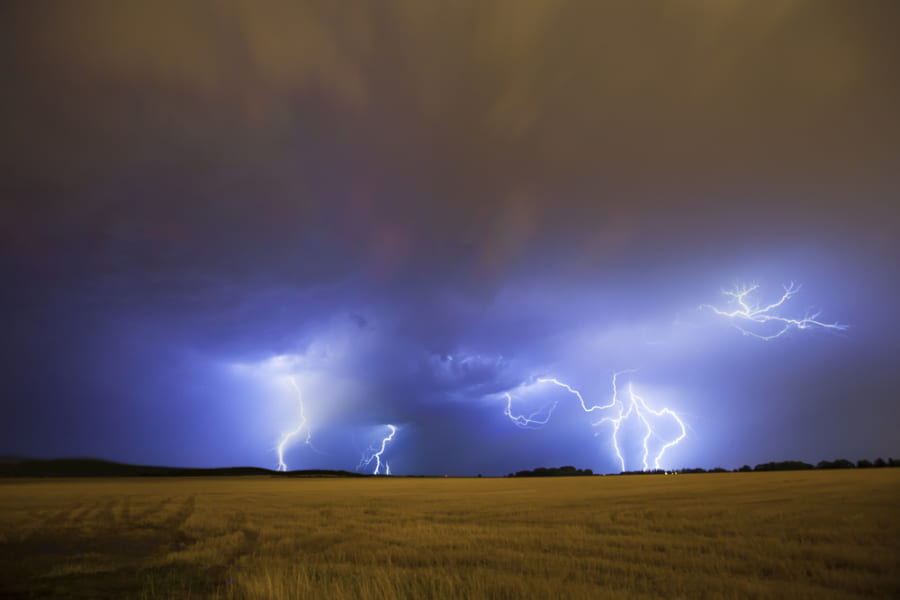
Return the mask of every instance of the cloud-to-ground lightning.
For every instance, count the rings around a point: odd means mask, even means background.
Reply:
[[[618,409],[618,416],[606,416],[593,423],[594,428],[609,422],[613,425],[612,440],[616,455],[620,462],[622,471],[625,471],[625,459],[619,444],[618,435],[621,425],[635,414],[644,427],[642,463],[644,471],[650,469],[649,458],[650,454],[649,441],[654,436],[663,441],[651,424],[648,415],[671,417],[678,425],[680,433],[675,439],[663,444],[653,460],[653,468],[659,471],[661,458],[667,450],[682,441],[686,435],[686,428],[683,422],[674,411],[668,408],[653,410],[643,398],[634,393],[632,385],[629,381],[627,400],[620,399],[618,391],[618,376],[635,371],[627,370],[614,373],[612,381],[612,398],[608,403],[589,406],[580,392],[569,385],[555,378],[538,378],[535,383],[551,383],[566,390],[577,398],[583,411],[587,413],[612,409]],[[512,414],[512,395],[506,392],[507,404],[505,414],[517,426],[523,428],[539,428],[548,423],[554,410],[558,405],[558,401],[539,410],[529,416]],[[546,413],[542,419],[536,417]]]
[[[290,376],[290,380],[298,395],[298,410],[300,418],[300,424],[292,431],[283,435],[281,440],[278,445],[277,450],[279,460],[277,470],[282,471],[287,471],[287,466],[284,460],[284,450],[289,441],[300,434],[305,427],[307,433],[305,443],[311,446],[311,431],[308,426],[304,410],[304,405],[300,389],[294,378]]]
[[[844,330],[848,326],[837,323],[827,323],[817,320],[819,312],[808,314],[802,318],[788,318],[778,314],[780,308],[798,293],[801,286],[792,282],[784,287],[784,293],[778,300],[762,307],[759,303],[751,303],[748,298],[759,289],[759,285],[737,286],[732,290],[723,290],[723,294],[729,297],[729,304],[736,305],[735,310],[723,310],[709,304],[703,304],[700,308],[708,308],[717,314],[729,318],[733,326],[745,335],[768,341],[778,338],[792,329],[806,329],[815,327],[833,330]],[[747,328],[752,326],[756,331]]]
[[[629,401],[627,411],[624,407],[624,403],[617,399],[615,388],[616,373],[614,377],[614,402],[618,402],[619,410],[618,418],[604,417],[592,425],[596,426],[606,423],[612,423],[614,428],[613,435],[613,443],[623,471],[625,470],[625,461],[619,447],[617,435],[623,421],[627,420],[632,413],[636,414],[645,427],[645,434],[642,441],[643,448],[642,459],[643,470],[649,470],[648,458],[650,453],[648,443],[654,435],[658,437],[647,417],[647,413],[660,417],[667,415],[674,419],[680,429],[680,433],[676,439],[662,445],[659,451],[654,458],[653,469],[660,470],[660,460],[665,452],[670,448],[678,444],[686,435],[686,429],[683,422],[674,411],[665,407],[659,410],[655,410],[649,407],[643,398],[634,393],[631,381],[628,386]]]
[[[394,425],[388,424],[386,426],[389,430],[389,434],[382,439],[380,447],[375,446],[365,453],[357,468],[359,470],[366,466],[370,465],[374,460],[375,466],[373,471],[373,475],[378,475],[382,465],[382,457],[386,449],[388,443],[394,439],[397,429]],[[386,460],[384,463],[385,468],[382,474],[386,475],[390,475],[390,468]]]

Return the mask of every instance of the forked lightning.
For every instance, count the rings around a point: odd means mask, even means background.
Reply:
[[[759,285],[737,286],[731,291],[723,290],[722,293],[730,298],[729,304],[737,306],[732,310],[723,310],[709,304],[703,304],[700,308],[707,308],[718,314],[731,320],[733,326],[745,335],[768,341],[778,338],[795,328],[801,330],[813,328],[819,328],[831,330],[845,330],[848,326],[837,323],[827,323],[817,320],[820,313],[816,312],[798,319],[785,317],[779,314],[779,309],[798,293],[801,286],[792,282],[784,287],[784,293],[776,302],[763,306],[757,302],[752,304],[748,298],[759,289]]]
[[[298,395],[298,410],[300,418],[300,424],[292,431],[283,435],[281,440],[277,447],[278,457],[278,471],[287,471],[287,466],[284,460],[284,451],[289,441],[300,434],[305,428],[307,433],[306,437],[305,444],[311,446],[311,431],[307,424],[307,419],[305,415],[302,394],[298,385],[293,377],[289,378]]]
[[[555,378],[541,378],[536,380],[535,384],[550,383],[562,388],[576,397],[584,413],[616,409],[619,415],[604,417],[593,423],[594,428],[610,422],[613,426],[612,442],[623,472],[625,469],[625,459],[619,444],[618,435],[622,423],[635,414],[644,426],[642,462],[644,471],[650,468],[649,460],[650,454],[649,443],[652,437],[662,438],[655,430],[647,416],[652,415],[659,417],[668,416],[674,420],[680,429],[680,434],[674,439],[663,444],[653,460],[653,468],[659,471],[661,458],[668,449],[678,444],[686,435],[685,425],[675,412],[668,408],[657,410],[652,409],[643,398],[634,393],[632,385],[629,381],[627,401],[618,397],[618,377],[623,374],[635,372],[632,369],[615,373],[612,380],[612,398],[608,403],[588,406],[582,394],[568,384]],[[506,393],[507,405],[505,413],[516,426],[523,428],[540,428],[549,422],[553,412],[558,405],[558,401],[542,408],[528,416],[512,414],[512,394]]]
[[[381,440],[380,449],[376,446],[370,449],[363,457],[356,469],[360,470],[365,466],[369,466],[374,460],[375,464],[373,475],[379,475],[382,465],[382,457],[389,442],[393,440],[398,429],[393,425],[389,424],[385,426],[389,429],[389,434]],[[380,474],[387,475],[391,475],[390,468],[387,462],[384,462],[385,470]]]

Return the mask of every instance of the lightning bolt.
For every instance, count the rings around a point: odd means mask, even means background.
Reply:
[[[663,444],[653,459],[653,469],[660,470],[660,461],[667,450],[682,441],[686,435],[686,428],[683,422],[674,411],[665,407],[659,410],[652,409],[643,398],[634,393],[631,381],[628,386],[628,398],[624,400],[619,397],[618,388],[618,376],[636,371],[632,369],[614,373],[612,381],[612,399],[606,404],[588,405],[581,393],[569,385],[555,378],[537,378],[534,383],[550,383],[564,389],[577,398],[584,413],[613,409],[617,409],[618,415],[604,417],[593,423],[594,428],[609,422],[613,425],[612,440],[616,455],[620,462],[622,471],[625,471],[625,459],[619,444],[618,435],[622,424],[635,414],[644,426],[642,464],[645,471],[650,468],[649,459],[650,455],[649,442],[654,437],[664,441],[655,431],[647,415],[659,417],[669,416],[679,425],[680,433],[676,439]],[[512,395],[506,392],[507,404],[505,414],[519,428],[539,428],[548,423],[559,402],[549,405],[528,416],[512,414]],[[545,412],[546,416],[540,419],[535,417]]]
[[[553,411],[559,403],[555,401],[547,411],[547,415],[542,421],[535,418],[547,409],[540,409],[528,416],[522,415],[514,416],[512,413],[512,395],[506,392],[505,396],[507,400],[507,406],[504,413],[517,426],[523,428],[539,428],[548,423]]]
[[[718,314],[731,320],[733,326],[745,335],[768,341],[778,338],[794,328],[802,330],[815,327],[833,330],[845,330],[848,326],[837,323],[827,323],[816,320],[820,313],[808,314],[802,318],[797,319],[780,316],[777,311],[800,291],[801,286],[792,282],[784,287],[784,294],[775,302],[765,306],[749,302],[747,298],[760,288],[756,285],[735,287],[733,291],[723,290],[723,294],[729,297],[729,304],[736,305],[734,310],[723,310],[709,304],[703,304],[700,308],[707,308]],[[758,332],[745,328],[741,323],[762,325],[764,329],[768,326],[770,330]]]
[[[311,441],[311,431],[307,426],[307,419],[304,412],[304,406],[300,389],[293,376],[289,378],[298,395],[298,410],[301,420],[299,425],[292,431],[283,435],[277,449],[279,461],[277,471],[287,471],[287,466],[284,460],[284,450],[289,441],[300,434],[305,427],[307,434],[305,444],[312,446]]]
[[[686,428],[683,422],[674,411],[665,407],[659,410],[655,410],[649,407],[643,398],[634,393],[632,382],[628,383],[628,391],[629,399],[626,410],[622,401],[618,400],[615,390],[616,373],[614,377],[614,400],[619,406],[619,414],[618,418],[604,417],[592,425],[597,426],[608,422],[613,424],[613,443],[623,471],[625,470],[625,461],[619,447],[617,435],[623,421],[627,420],[632,414],[636,415],[644,425],[645,433],[642,442],[643,448],[642,459],[643,471],[649,470],[648,459],[650,452],[648,443],[653,436],[658,437],[647,417],[648,413],[659,417],[668,416],[675,420],[681,430],[678,437],[670,442],[663,444],[653,460],[653,470],[661,470],[660,461],[666,450],[678,444],[686,435]]]
[[[388,443],[394,439],[397,429],[394,425],[388,424],[390,432],[387,436],[382,439],[380,449],[374,450],[378,446],[371,448],[364,456],[356,468],[359,470],[375,461],[375,467],[372,475],[378,475],[382,464],[381,458],[385,451]],[[390,475],[390,468],[387,462],[384,462],[385,468],[384,475]]]

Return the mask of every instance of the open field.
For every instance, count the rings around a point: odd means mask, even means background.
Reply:
[[[446,598],[770,597],[805,598],[900,597],[900,468],[864,470],[652,476],[492,479],[283,479],[270,477],[0,480],[0,597],[270,598],[425,597]]]

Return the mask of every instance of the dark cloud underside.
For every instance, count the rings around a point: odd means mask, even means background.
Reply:
[[[843,411],[827,390],[854,390],[853,373],[867,372],[867,397],[885,397],[866,412],[897,426],[896,377],[880,371],[898,344],[882,329],[897,291],[900,78],[896,76],[900,6],[894,2],[511,2],[8,2],[0,10],[0,268],[8,407],[17,431],[2,429],[13,450],[67,452],[92,452],[188,462],[199,453],[165,454],[149,434],[140,444],[85,444],[116,423],[158,422],[140,398],[165,392],[164,406],[191,405],[174,428],[186,440],[208,409],[232,425],[253,410],[251,400],[228,413],[229,393],[214,365],[311,352],[327,339],[350,340],[324,370],[368,389],[376,412],[434,428],[446,410],[447,435],[431,437],[430,456],[467,430],[488,396],[553,367],[605,387],[610,370],[641,361],[647,374],[680,370],[686,390],[704,373],[728,372],[727,352],[682,364],[660,349],[682,343],[636,332],[672,321],[738,277],[805,281],[811,303],[855,323],[854,354],[831,357],[841,368],[810,387],[832,411]],[[847,448],[885,448],[884,426],[860,415]],[[598,351],[599,367],[581,364],[569,341],[588,331],[610,341]],[[784,451],[807,452],[817,434],[809,430]],[[170,383],[179,377],[210,382],[207,392]],[[716,391],[689,408],[714,413]],[[460,470],[475,461],[475,450],[449,461]],[[753,414],[752,399],[739,393],[733,404]],[[84,420],[69,428],[64,417],[77,406]],[[49,417],[53,432],[28,441]],[[773,365],[760,354],[746,372]],[[436,458],[416,463],[422,470],[442,468]],[[737,454],[764,454],[749,441]]]

